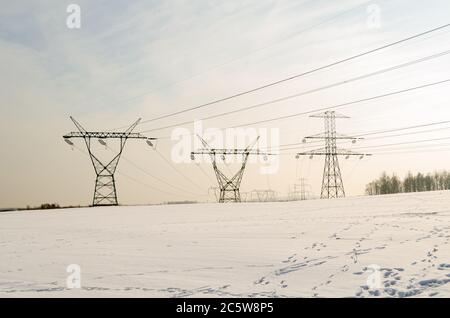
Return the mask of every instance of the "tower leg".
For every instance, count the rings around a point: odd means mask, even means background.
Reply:
[[[225,201],[225,189],[221,187],[220,190],[219,204],[220,203],[224,203]]]
[[[118,205],[117,195],[115,183],[114,175],[97,175],[94,194],[93,202],[93,206],[114,206]]]

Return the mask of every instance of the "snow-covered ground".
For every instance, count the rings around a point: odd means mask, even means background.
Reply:
[[[31,296],[51,297],[106,296],[143,297],[350,297],[450,297],[450,191],[416,194],[280,203],[212,204],[101,208],[24,212],[0,213],[0,297]],[[71,264],[78,264],[81,269],[81,289],[67,289],[67,266]]]

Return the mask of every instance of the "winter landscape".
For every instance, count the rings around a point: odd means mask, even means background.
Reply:
[[[0,213],[0,297],[7,297],[245,297],[450,297],[450,191],[425,193],[337,199],[332,206],[325,200],[279,203],[203,204],[129,207],[111,207],[28,212]],[[67,288],[67,267],[72,263],[80,266],[81,288]]]
[[[147,308],[184,313],[174,305],[223,303],[228,313],[244,303],[253,311],[266,309],[304,312],[303,298],[377,298],[450,298],[450,0],[141,0],[131,1],[85,0],[5,1],[0,12],[0,293],[0,298],[158,298]]]

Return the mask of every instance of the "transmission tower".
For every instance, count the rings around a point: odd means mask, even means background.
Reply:
[[[70,117],[77,128],[79,132],[72,132],[63,136],[64,140],[70,145],[73,146],[71,139],[78,138],[84,139],[96,174],[96,180],[92,206],[111,206],[118,205],[118,202],[114,175],[126,142],[129,139],[145,139],[148,145],[154,147],[152,142],[156,138],[148,138],[141,134],[132,132],[141,120],[139,119],[124,132],[88,132],[72,117]],[[117,153],[112,160],[105,164],[101,162],[99,158],[94,155],[91,142],[92,138],[97,138],[100,144],[107,146],[106,141],[108,139],[119,139],[120,143],[120,147]]]
[[[290,192],[289,197],[293,200],[306,200],[311,196],[310,185],[306,183],[306,179],[305,178],[301,178],[299,179],[300,183],[293,184],[293,190],[294,191]]]
[[[256,189],[250,192],[252,201],[263,202],[275,202],[277,199],[277,193],[273,190],[271,189],[261,190]]]
[[[299,186],[300,194],[300,200],[305,200],[307,199],[306,195],[305,180],[306,179],[302,178],[300,180],[300,188]],[[295,185],[294,188],[296,190],[297,190]]]
[[[350,118],[334,111],[326,111],[326,112],[310,116],[316,118],[324,118],[325,126],[325,132],[320,134],[306,137],[303,141],[305,142],[309,139],[321,139],[325,140],[325,148],[318,149],[310,151],[298,153],[296,156],[297,160],[301,156],[310,156],[311,160],[315,156],[325,156],[325,160],[322,184],[321,193],[321,198],[334,198],[345,197],[345,192],[338,160],[338,156],[341,155],[347,159],[351,156],[359,156],[360,160],[366,156],[370,156],[371,154],[358,153],[348,150],[337,148],[337,140],[351,140],[354,144],[360,138],[342,135],[336,133],[336,118]]]
[[[259,141],[259,137],[245,149],[214,149],[209,146],[204,139],[198,136],[202,143],[204,148],[191,152],[191,159],[195,161],[195,155],[203,155],[207,154],[210,155],[215,174],[218,182],[220,192],[218,200],[219,203],[234,202],[241,202],[240,186],[247,162],[249,155],[264,155],[266,161],[267,159],[268,153],[262,153],[258,150],[254,151],[252,149],[254,145]],[[219,168],[217,164],[217,157],[219,154],[224,162],[227,155],[242,155],[242,164],[239,170],[231,177],[227,177]]]
[[[299,181],[301,183],[294,183],[293,185],[293,189],[288,191],[288,200],[294,201],[305,200],[312,197],[312,195],[311,186],[307,183],[305,178],[300,178]]]

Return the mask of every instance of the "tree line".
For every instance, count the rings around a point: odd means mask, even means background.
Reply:
[[[376,180],[366,185],[366,194],[371,195],[376,195],[400,193],[421,192],[425,191],[450,190],[450,172],[444,171],[440,171],[438,172],[430,173],[426,174],[418,173],[414,175],[410,172],[402,179],[394,174],[390,176],[385,172]]]

